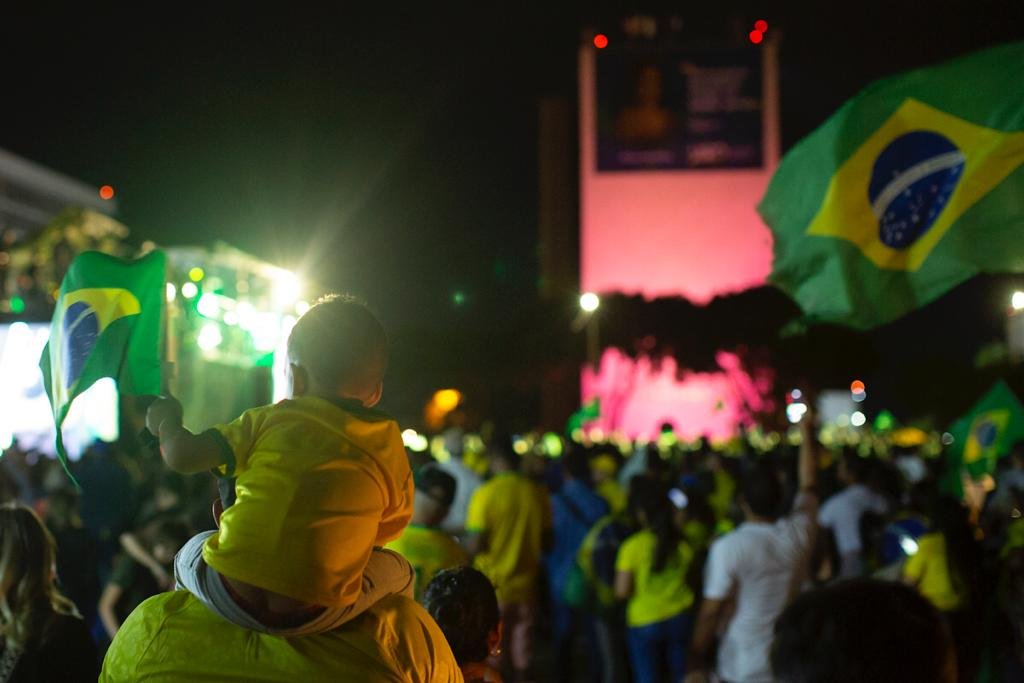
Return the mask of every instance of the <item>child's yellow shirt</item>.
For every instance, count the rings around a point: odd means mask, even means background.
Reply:
[[[373,549],[398,537],[411,518],[413,501],[413,479],[397,423],[382,412],[364,409],[355,402],[335,403],[315,397],[303,397],[245,411],[236,421],[213,428],[222,437],[225,465],[219,470],[222,476],[236,476],[236,502],[222,513],[219,532],[209,538],[203,550],[204,560],[218,573],[295,599],[324,606],[343,607],[352,604],[360,593],[362,573]]]

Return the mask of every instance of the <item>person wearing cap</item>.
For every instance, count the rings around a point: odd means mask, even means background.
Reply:
[[[415,476],[414,512],[411,522],[404,530],[399,538],[384,546],[401,554],[409,561],[415,572],[414,594],[417,601],[421,598],[426,587],[439,571],[466,564],[470,558],[453,537],[441,530],[439,525],[446,516],[455,497],[456,483],[454,478],[435,464],[429,463],[419,469]]]

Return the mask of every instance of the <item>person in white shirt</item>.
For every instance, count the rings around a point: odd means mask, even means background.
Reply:
[[[886,497],[870,488],[864,483],[866,478],[867,462],[852,451],[845,451],[839,465],[839,478],[847,484],[843,490],[827,499],[818,513],[818,524],[833,534],[840,562],[838,578],[849,578],[862,575],[864,570],[863,547],[860,525],[862,516],[867,512],[884,515],[889,512],[890,506]]]
[[[808,573],[811,550],[815,539],[817,504],[816,483],[817,465],[810,416],[801,421],[803,436],[798,467],[799,491],[790,515],[779,518],[778,513],[783,501],[784,492],[775,467],[765,459],[756,463],[743,479],[740,498],[745,520],[741,525],[712,544],[705,570],[703,597],[693,638],[690,659],[691,670],[685,679],[687,683],[708,681],[709,657],[721,621],[729,619],[718,648],[716,672],[720,680],[732,683],[773,682],[769,659],[769,650],[776,618],[799,591]],[[736,606],[730,618],[726,613],[733,602]]]

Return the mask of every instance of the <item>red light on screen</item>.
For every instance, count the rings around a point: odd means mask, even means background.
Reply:
[[[113,187],[109,185],[103,185],[99,190],[99,196],[104,200],[109,200],[113,198],[115,193]]]
[[[609,43],[609,40],[607,36],[603,34],[597,34],[593,39],[593,43],[595,47],[599,49],[603,49],[607,47]]]
[[[768,22],[762,19],[760,19],[754,22],[754,30],[763,33],[767,32],[768,28]]]

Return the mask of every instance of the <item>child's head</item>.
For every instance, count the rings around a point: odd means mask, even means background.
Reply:
[[[501,641],[501,625],[500,612],[494,587],[487,577],[479,571],[469,566],[462,566],[440,571],[426,587],[422,600],[423,605],[440,627],[446,638],[459,665],[463,667],[471,663],[484,661]]]
[[[332,294],[321,298],[295,323],[288,340],[288,349],[291,396],[315,395],[327,398],[342,397],[359,399],[367,407],[373,406],[380,400],[388,353],[388,339],[383,326],[366,305],[351,296]]]

